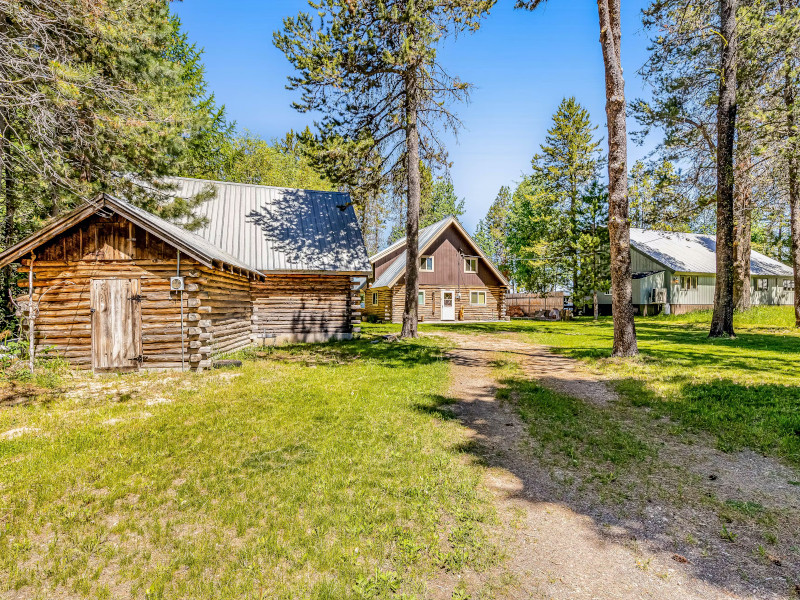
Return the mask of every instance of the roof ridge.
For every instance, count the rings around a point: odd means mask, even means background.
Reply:
[[[204,182],[214,184],[239,186],[281,190],[301,191],[328,194],[345,195],[349,195],[349,192],[339,191],[318,190],[307,188],[297,188],[278,186],[271,186],[262,184],[239,182],[230,181],[214,180],[203,178],[197,178],[181,176],[175,176],[171,175],[163,178],[164,180],[177,179],[188,181]]]

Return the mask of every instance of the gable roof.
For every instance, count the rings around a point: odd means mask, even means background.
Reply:
[[[455,218],[451,216],[419,230],[418,243],[419,253],[423,254],[440,236],[448,227],[453,226],[462,234],[478,256],[484,260],[503,285],[508,285],[508,281],[487,256],[482,251],[472,238]],[[376,288],[394,286],[405,272],[406,254],[405,249],[389,266],[370,287]],[[371,264],[406,245],[406,238],[403,238],[369,259]]]
[[[364,274],[371,270],[362,236],[348,193],[304,190],[174,177],[164,181],[177,187],[172,195],[186,198],[195,196],[211,187],[216,191],[216,197],[205,201],[194,214],[207,219],[208,224],[196,232],[199,236],[231,255],[263,272],[274,271],[329,271]]]
[[[709,274],[716,274],[716,241],[715,236],[630,228],[631,246],[668,269],[678,272]],[[792,268],[780,262],[755,251],[751,251],[751,275],[793,276]]]
[[[0,254],[0,266],[4,266],[25,255],[78,223],[99,212],[112,211],[169,243],[188,256],[209,267],[232,267],[256,276],[261,276],[258,270],[209,243],[203,238],[125,201],[106,194],[102,194],[95,200],[84,204],[54,221],[39,231],[6,250]]]

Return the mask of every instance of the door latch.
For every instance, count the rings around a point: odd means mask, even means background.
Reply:
[[[143,296],[141,294],[137,294],[130,297],[129,296],[129,300],[136,302],[140,302],[143,300]]]
[[[144,362],[144,357],[141,353],[140,355],[127,359],[129,360],[139,362],[140,364]]]

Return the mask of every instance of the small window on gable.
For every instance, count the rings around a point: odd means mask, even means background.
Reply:
[[[758,278],[757,281],[756,289],[761,291],[768,290],[769,286],[768,279],[766,278]]]
[[[470,294],[470,304],[475,305],[486,305],[486,291],[471,291]]]
[[[785,291],[793,291],[795,288],[794,280],[792,279],[784,279],[782,284]]]
[[[434,272],[434,256],[421,256],[420,259],[420,271]]]
[[[478,258],[465,258],[464,269],[464,273],[477,273],[478,269]]]
[[[698,285],[698,280],[697,276],[680,276],[680,288],[683,290],[696,290]]]
[[[372,295],[372,303],[373,305],[377,305],[378,303],[378,294],[377,292],[373,292]]]
[[[425,291],[419,291],[418,294],[418,303],[421,307],[425,305],[426,294],[425,296]]]

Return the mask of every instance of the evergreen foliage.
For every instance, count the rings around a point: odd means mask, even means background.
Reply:
[[[565,256],[564,263],[571,273],[572,279],[571,289],[577,289],[580,270],[579,241],[579,215],[583,210],[582,201],[588,186],[597,178],[601,164],[600,143],[594,136],[597,127],[593,125],[588,111],[572,97],[563,99],[553,117],[553,122],[542,145],[532,161],[533,172],[547,189],[561,213],[567,216],[561,235],[564,243],[561,253]]]
[[[345,185],[366,185],[372,190],[387,186],[403,172],[406,183],[406,236],[408,243],[406,274],[406,291],[402,336],[416,338],[418,291],[418,238],[421,190],[420,162],[430,165],[443,164],[446,154],[436,135],[442,128],[455,130],[460,123],[448,106],[467,97],[470,85],[446,73],[438,58],[437,49],[443,40],[460,32],[475,30],[496,0],[366,0],[310,0],[309,5],[317,14],[302,12],[295,17],[285,19],[283,31],[274,35],[275,45],[284,52],[297,71],[289,80],[289,88],[301,91],[301,98],[294,106],[301,112],[320,112],[317,161],[327,166],[326,176]],[[357,169],[361,165],[369,165],[368,179]]]
[[[512,207],[512,192],[508,186],[502,186],[484,218],[479,221],[474,236],[476,242],[482,250],[507,277],[510,273],[513,265],[507,243],[507,234]]]

